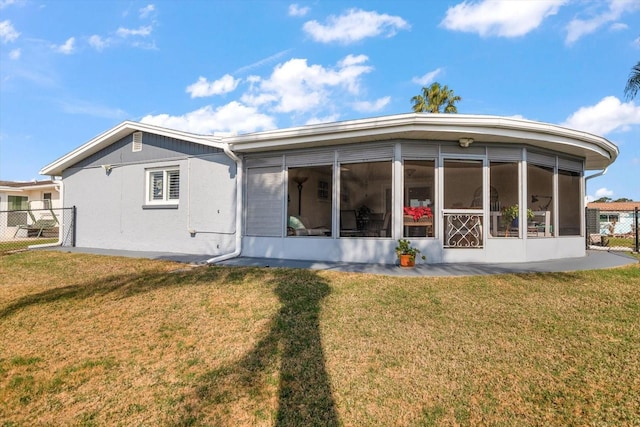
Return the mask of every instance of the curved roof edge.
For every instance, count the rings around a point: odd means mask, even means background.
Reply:
[[[472,138],[477,142],[516,144],[523,144],[585,158],[586,170],[605,168],[615,161],[619,153],[618,147],[603,137],[589,133],[551,124],[518,118],[480,115],[410,113],[320,124],[258,132],[244,135],[224,137],[201,135],[127,120],[99,135],[41,169],[39,174],[55,176],[74,164],[135,131],[148,132],[223,149],[228,146],[237,153],[268,151],[292,148],[300,148],[374,141],[385,139],[425,139],[443,141],[456,141],[461,138]]]
[[[477,142],[513,144],[523,144],[586,158],[586,169],[602,169],[614,162],[619,153],[618,147],[603,137],[586,132],[551,124],[518,118],[482,115],[408,113],[396,115],[312,125],[253,133],[226,138],[225,140],[235,152],[255,152],[297,147],[299,148],[323,145],[372,141],[391,138],[426,139],[444,141],[457,141],[461,138],[472,138]]]

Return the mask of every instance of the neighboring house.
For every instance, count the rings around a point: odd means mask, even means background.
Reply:
[[[35,181],[24,182],[12,181],[0,181],[0,236],[8,237],[13,237],[20,226],[27,225],[31,220],[28,211],[30,210],[38,218],[42,215],[51,216],[50,210],[59,208],[61,207],[59,183],[51,180]]]
[[[640,209],[640,202],[592,202],[587,204],[587,209],[597,209],[599,218],[599,233],[605,235],[621,235],[632,234],[635,226],[635,219],[634,215],[635,209]]]
[[[472,115],[410,113],[391,116],[321,124],[228,137],[204,136],[130,121],[118,125],[43,168],[41,174],[62,177],[63,206],[77,206],[76,243],[81,247],[158,251],[211,255],[212,261],[238,255],[290,259],[383,263],[394,263],[397,240],[406,237],[426,255],[428,262],[519,262],[585,255],[584,222],[585,171],[607,168],[618,156],[618,147],[602,137],[553,125],[514,118]],[[522,219],[530,208],[534,217],[526,221],[505,220],[501,209],[518,204]]]

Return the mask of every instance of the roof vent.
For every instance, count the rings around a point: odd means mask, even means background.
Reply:
[[[137,152],[142,151],[142,140],[143,132],[134,132],[133,135],[132,150],[133,152]]]

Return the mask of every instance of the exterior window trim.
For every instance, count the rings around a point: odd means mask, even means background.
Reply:
[[[178,205],[180,196],[180,170],[179,166],[170,166],[166,167],[145,169],[145,205],[153,206],[164,205]],[[153,198],[154,189],[153,186],[155,181],[160,184],[160,196]],[[171,175],[177,173],[177,178],[172,179]],[[153,176],[162,180],[157,179],[154,181]],[[163,175],[158,176],[158,172]]]

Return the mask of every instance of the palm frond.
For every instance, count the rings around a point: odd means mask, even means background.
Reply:
[[[441,86],[439,82],[435,82],[428,86],[422,87],[421,91],[422,95],[417,95],[411,98],[412,106],[414,112],[418,112],[441,113],[444,106],[444,113],[457,113],[457,109],[454,104],[462,99],[458,96],[454,95],[454,91],[449,89],[447,85]]]
[[[624,91],[626,99],[629,100],[634,99],[640,89],[640,61],[632,68]]]

